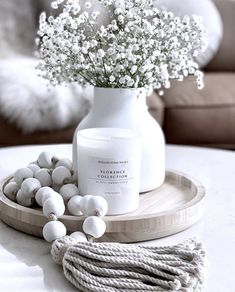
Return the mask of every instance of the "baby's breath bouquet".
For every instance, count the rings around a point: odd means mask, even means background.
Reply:
[[[39,48],[39,55],[41,59],[38,66],[43,77],[47,79],[54,85],[73,82],[83,85],[90,84],[98,87],[121,88],[138,88],[151,86],[159,90],[163,88],[169,88],[171,79],[182,81],[187,75],[194,75],[199,89],[203,87],[203,75],[194,59],[203,48],[205,44],[204,37],[205,32],[200,19],[195,16],[175,17],[171,12],[161,11],[154,7],[151,0],[98,0],[90,2],[79,0],[57,0],[52,2],[52,6],[58,13],[49,17],[43,12],[40,17],[39,37],[37,41]]]

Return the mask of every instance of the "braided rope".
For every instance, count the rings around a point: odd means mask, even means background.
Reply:
[[[133,291],[137,292],[160,291],[201,291],[204,282],[205,266],[205,252],[201,244],[192,239],[180,244],[170,247],[143,246],[112,243],[78,242],[69,236],[66,236],[58,239],[53,243],[51,253],[54,261],[59,264],[63,264],[64,273],[66,278],[76,287],[81,291],[88,292],[100,292]]]

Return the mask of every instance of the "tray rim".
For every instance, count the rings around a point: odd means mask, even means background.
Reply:
[[[166,169],[166,177],[169,177],[171,175],[178,175],[186,179],[194,184],[196,191],[196,193],[191,200],[187,201],[186,203],[181,206],[174,208],[174,212],[178,212],[189,208],[195,205],[203,200],[206,196],[206,191],[204,186],[196,179],[187,174],[180,171],[171,169]],[[42,211],[32,208],[23,206],[16,203],[12,201],[4,195],[3,190],[4,185],[12,178],[12,176],[8,176],[0,182],[0,220],[1,218],[1,209],[2,203],[10,207],[28,214],[33,215],[43,216]],[[156,217],[160,217],[169,215],[172,213],[172,209],[167,209],[167,210],[159,212],[149,214],[139,215],[135,215],[128,217],[128,222],[131,221],[146,219],[153,216]],[[129,214],[123,214],[125,215],[107,216],[104,217],[105,221],[112,222],[121,221],[125,221],[127,220],[125,216]],[[86,216],[81,216],[63,215],[60,219],[75,221],[83,221]],[[146,193],[142,193],[140,196],[144,195]],[[151,192],[155,190],[149,191]],[[150,192],[145,192],[148,193]]]
[[[200,220],[204,213],[206,204],[206,191],[204,186],[196,179],[180,171],[170,169],[166,171],[167,182],[172,182],[175,186],[183,189],[186,181],[185,187],[191,190],[192,198],[177,207],[173,207],[169,209],[154,213],[146,214],[138,214],[131,216],[131,213],[118,216],[107,216],[103,218],[106,223],[106,234],[98,241],[126,242],[126,243],[152,240],[175,234],[184,230],[190,227]],[[9,176],[0,182],[0,219],[14,229],[33,236],[42,237],[42,229],[48,220],[43,214],[41,208],[40,210],[22,206],[10,200],[4,195],[2,190],[5,183],[13,176]],[[59,218],[66,226],[69,233],[73,232],[77,230],[81,230],[85,216],[79,216],[65,215]],[[187,220],[185,220],[185,215]]]

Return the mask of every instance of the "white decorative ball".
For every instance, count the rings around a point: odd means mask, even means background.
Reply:
[[[52,179],[54,184],[61,185],[65,183],[67,179],[68,180],[71,179],[71,173],[67,168],[63,166],[58,166],[60,167],[55,168],[52,173]]]
[[[84,220],[83,226],[83,230],[85,233],[90,235],[95,238],[98,238],[102,237],[105,232],[106,228],[106,224],[105,223],[101,218],[94,216],[90,216]]]
[[[51,186],[52,184],[52,180],[50,170],[49,170],[45,168],[39,170],[35,173],[34,177],[38,179],[43,187],[46,186]]]
[[[33,198],[37,192],[41,187],[40,181],[38,179],[34,178],[28,178],[24,180],[21,186],[21,190],[23,194],[26,198]]]
[[[107,214],[108,208],[108,204],[105,198],[104,198],[100,196],[94,196],[90,197],[86,200],[84,208],[84,214],[87,216],[96,216],[103,217]]]
[[[79,191],[76,185],[72,184],[65,184],[67,185],[63,185],[60,189],[59,192],[63,198],[66,202],[71,198],[74,196],[79,194]]]
[[[82,212],[81,208],[80,203],[83,198],[83,197],[76,195],[77,196],[73,196],[68,202],[67,206],[69,213],[75,216],[79,216],[82,215]]]
[[[15,201],[16,201],[16,195],[19,190],[19,187],[17,183],[15,182],[9,182],[4,188],[4,193],[10,200]]]
[[[93,197],[92,195],[85,195],[87,196],[83,196],[80,203],[80,207],[83,214],[85,214],[86,209],[86,205],[89,199]]]
[[[52,188],[48,187],[43,187],[39,189],[36,194],[35,197],[37,204],[42,207],[43,206],[43,202],[45,199],[43,198],[48,198],[53,192],[54,194],[54,190]]]
[[[60,217],[64,214],[65,210],[65,207],[64,202],[56,197],[49,197],[48,199],[44,201],[43,206],[43,213],[48,219],[50,214],[54,214],[55,216],[59,218]]]
[[[87,242],[87,239],[86,235],[82,232],[76,231],[78,232],[72,232],[74,233],[70,234],[70,238],[71,237],[73,238],[79,242]]]
[[[56,163],[55,168],[60,167],[58,166],[63,166],[67,168],[67,169],[71,171],[72,169],[72,161],[70,159],[66,158],[61,158],[63,159],[58,159],[60,160]]]
[[[54,159],[54,155],[48,152],[44,151],[45,152],[42,152],[39,156],[37,160],[38,163],[41,168],[52,168],[53,166]]]
[[[40,167],[36,164],[32,164],[34,163],[30,164],[27,166],[27,167],[32,170],[33,174],[34,176],[35,174],[39,169],[40,171]]]
[[[34,203],[34,199],[32,198],[26,198],[23,194],[21,190],[20,189],[17,193],[16,197],[17,203],[23,206],[28,207],[29,207]]]
[[[51,242],[66,235],[67,232],[66,229],[65,225],[62,222],[58,221],[51,221],[47,223],[46,223],[43,228],[43,236],[46,241]]]
[[[22,182],[26,179],[28,178],[32,178],[33,176],[33,171],[30,169],[26,167],[25,167],[18,169],[14,174],[14,181],[19,185],[17,186],[21,186]]]
[[[61,195],[57,192],[54,191],[49,194],[45,194],[47,195],[43,196],[42,201],[42,203],[43,205],[45,201],[50,198],[53,198],[57,200],[58,200],[62,201],[60,202],[64,204],[64,201]]]

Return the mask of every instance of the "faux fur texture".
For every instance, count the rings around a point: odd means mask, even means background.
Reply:
[[[46,81],[38,77],[35,68],[38,61],[32,57],[34,49],[34,38],[36,34],[39,13],[44,10],[50,11],[50,6],[51,0],[0,0],[0,114],[12,122],[24,132],[30,133],[39,130],[45,130],[60,129],[79,122],[85,116],[89,109],[93,94],[92,87],[83,88],[75,85],[71,85],[67,87],[61,86],[54,88],[48,86]]]
[[[36,14],[37,12],[35,3],[39,0],[0,0],[0,57],[14,56],[15,53],[29,55],[33,54],[34,39],[36,32]]]
[[[23,57],[16,57],[9,59],[0,61],[0,113],[12,122],[13,122],[25,132],[29,133],[38,130],[45,130],[60,129],[72,124],[78,123],[87,113],[90,107],[93,94],[93,88],[89,87],[83,88],[79,86],[73,85],[68,86],[48,87],[48,82],[38,77],[35,68],[38,61],[36,59]]]

